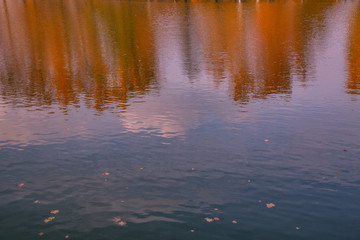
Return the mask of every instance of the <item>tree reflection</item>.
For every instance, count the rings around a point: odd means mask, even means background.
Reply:
[[[151,88],[157,88],[156,75],[156,65],[153,28],[150,13],[144,5],[95,0],[91,1],[66,1],[58,0],[48,1],[29,0],[25,1],[2,1],[1,6],[2,11],[0,24],[1,28],[0,44],[2,52],[0,69],[1,93],[4,98],[17,96],[26,98],[29,104],[50,104],[55,101],[60,104],[65,106],[76,103],[84,96],[88,105],[101,110],[112,102],[125,106],[130,97],[143,95]]]
[[[360,2],[359,2],[353,18],[353,21],[351,25],[351,31],[349,39],[348,52],[348,79],[346,83],[347,93],[352,94],[360,94],[360,38]]]

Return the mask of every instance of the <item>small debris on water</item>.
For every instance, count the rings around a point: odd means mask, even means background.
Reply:
[[[109,172],[105,172],[101,174],[104,176],[107,176],[111,174]]]
[[[121,221],[117,223],[119,224],[117,225],[122,226],[126,226],[128,224],[124,221]]]
[[[267,142],[270,140],[268,139],[263,140],[266,142]]]
[[[214,211],[218,211],[218,208],[214,208]]]
[[[296,227],[296,230],[299,230],[300,228],[301,227]]]
[[[193,232],[196,231],[192,229],[189,231]]]
[[[37,234],[40,236],[43,236],[44,234],[45,233],[41,232]]]
[[[266,204],[267,208],[270,208],[275,207],[275,204],[273,203],[268,203]]]
[[[44,222],[45,223],[47,223],[53,220],[54,219],[56,218],[54,217],[49,217],[45,219]]]
[[[140,170],[143,170],[145,168],[141,167]]]
[[[204,219],[208,222],[213,222],[214,220],[214,219],[207,217],[205,218]]]
[[[51,214],[55,214],[59,213],[59,210],[51,210],[50,212]]]
[[[121,218],[117,217],[114,217],[113,220],[116,224],[117,223],[121,221]]]
[[[69,235],[66,235],[65,238],[68,239],[69,237]]]
[[[252,180],[248,180],[249,184],[251,181]]]
[[[217,217],[214,217],[215,222],[216,221],[219,221],[221,219]]]
[[[237,221],[235,220],[232,221],[233,224],[237,224]]]
[[[38,200],[36,200],[32,203],[39,204],[41,202]]]
[[[190,169],[193,171],[196,169],[194,168]]]
[[[259,203],[263,202],[261,201],[263,200],[258,200]]]
[[[24,183],[22,183],[18,184],[19,187],[23,187],[24,185]]]

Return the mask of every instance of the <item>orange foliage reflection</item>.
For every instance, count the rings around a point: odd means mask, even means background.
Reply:
[[[72,1],[55,0],[51,1],[25,0],[27,1],[2,1],[0,8],[1,12],[0,29],[1,63],[0,68],[1,92],[2,96],[25,95],[29,101],[41,104],[50,104],[55,101],[65,106],[69,104],[77,103],[82,95],[86,99],[87,104],[101,110],[110,102],[116,102],[122,106],[126,103],[132,92],[141,97],[149,88],[156,88],[154,37],[150,11],[143,5],[134,5],[124,2],[95,0],[91,1],[82,0]]]
[[[348,54],[348,79],[346,85],[347,89],[347,93],[352,94],[360,94],[360,3],[359,1],[357,9],[353,18],[353,22],[351,27],[352,31],[350,35],[349,41]]]

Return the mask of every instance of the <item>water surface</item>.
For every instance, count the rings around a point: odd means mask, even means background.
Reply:
[[[2,0],[0,7],[0,239],[80,239],[335,239],[360,239],[360,233],[360,63],[360,1],[320,1],[164,2],[95,0],[40,0],[12,1]],[[114,216],[126,221],[126,226],[117,226]],[[47,224],[44,220],[52,216],[56,217]],[[207,222],[206,217],[220,219]],[[276,205],[271,208],[266,207],[270,202]],[[50,210],[60,210],[55,216]]]

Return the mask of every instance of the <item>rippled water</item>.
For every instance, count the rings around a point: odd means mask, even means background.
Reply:
[[[159,2],[96,0],[2,0],[0,6],[0,240],[45,239],[152,239],[360,239],[360,1],[296,1],[190,2]],[[113,217],[120,217],[127,226],[119,226]],[[50,210],[59,210],[58,214],[51,214]],[[206,217],[217,220],[207,223]],[[270,202],[276,205],[271,208],[266,207]],[[46,223],[47,217],[56,217]]]

